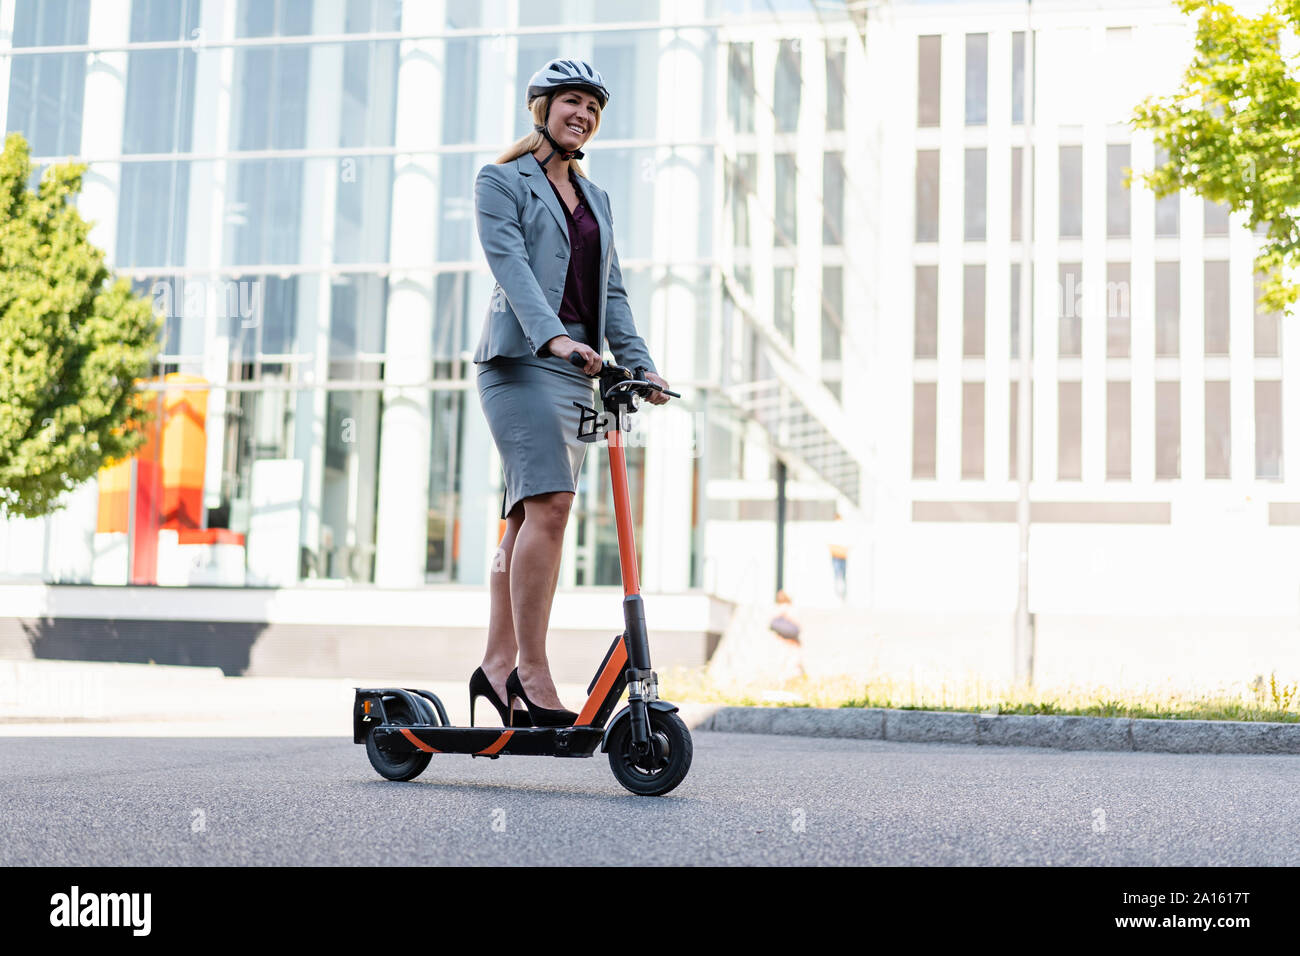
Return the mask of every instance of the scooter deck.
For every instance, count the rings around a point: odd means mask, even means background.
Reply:
[[[474,756],[496,757],[502,755],[521,755],[575,757],[590,757],[601,744],[605,728],[593,726],[497,728],[438,727],[428,726],[392,727],[382,726],[374,729],[375,744],[380,750],[393,753],[423,752],[427,753],[470,754]]]
[[[354,743],[362,744],[371,733],[379,750],[391,753],[446,753],[493,757],[502,755],[589,756],[602,744],[606,725],[626,685],[624,674],[628,659],[625,634],[616,635],[588,687],[588,698],[573,726],[551,727],[450,727],[443,704],[430,691],[400,688],[357,688],[353,712]],[[423,715],[412,722],[390,720],[385,702],[402,701],[405,712]]]

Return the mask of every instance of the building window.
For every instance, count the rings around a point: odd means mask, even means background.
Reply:
[[[7,132],[23,132],[32,156],[72,155],[80,152],[81,146],[86,65],[89,57],[84,53],[54,53],[13,57],[10,61]],[[23,0],[14,7],[13,36],[13,47],[84,45],[88,41],[89,0]]]
[[[735,268],[735,275],[739,288],[752,300],[754,296],[754,290],[752,272],[752,267],[749,265],[737,265]]]
[[[242,0],[238,17],[237,37],[299,36],[311,33],[311,6],[291,0],[273,0],[269,2],[254,2]]]
[[[1230,390],[1228,381],[1206,381],[1205,389],[1205,478],[1210,479],[1230,479]]]
[[[1129,480],[1131,476],[1131,386],[1129,381],[1108,381],[1107,386],[1107,451],[1106,474],[1108,480]]]
[[[638,54],[641,48],[637,42],[617,42],[618,34],[605,33],[610,42],[593,42],[593,62],[601,64],[602,77],[609,89],[629,89],[637,87],[637,77],[641,74]],[[639,128],[646,131],[646,115],[630,110],[602,112],[600,131],[605,140],[638,138]],[[463,84],[449,83],[444,86],[449,100],[444,113],[465,113],[467,103],[481,93],[470,93]],[[465,42],[472,42],[477,49],[487,49],[482,37],[475,37]],[[475,142],[474,134],[470,132],[464,142]],[[447,40],[448,46],[457,41]]]
[[[732,43],[728,49],[728,114],[734,133],[752,133],[754,129],[754,103],[753,52],[751,43]]]
[[[1162,357],[1177,357],[1179,353],[1180,287],[1180,262],[1156,262],[1155,267],[1156,288],[1155,293],[1156,355]]]
[[[235,50],[235,109],[232,124],[232,139],[235,150],[300,149],[306,145],[306,120],[311,49],[303,44],[246,47]],[[228,222],[230,236],[224,246],[229,264],[290,263],[299,261],[301,213],[306,160],[291,158],[232,161],[236,207],[246,215]],[[310,32],[310,9],[298,4],[243,3],[238,18],[238,35],[242,37],[303,35]]]
[[[358,472],[364,473],[377,461],[379,448],[377,419],[382,403],[382,393],[331,390],[326,395],[326,423],[323,441],[323,467],[320,472],[321,527],[331,529],[320,535],[304,556],[308,564],[307,573],[323,578],[343,579],[368,583],[373,581],[375,546],[375,495],[358,494],[348,480]]]
[[[1179,218],[1180,194],[1176,192],[1155,200],[1155,237],[1177,237],[1179,233]],[[1157,146],[1155,160],[1156,169],[1163,166],[1168,162],[1168,152]]]
[[[1204,266],[1204,311],[1205,355],[1229,355],[1229,274],[1227,261],[1205,261]]]
[[[439,377],[450,376],[451,365],[464,350],[466,341],[475,333],[471,326],[470,302],[471,276],[464,272],[444,272],[436,276],[434,305],[432,326],[433,334],[430,353],[435,362],[435,374]],[[640,276],[630,270],[625,277],[625,282],[634,293]]]
[[[1010,267],[1010,354],[1013,361],[1020,357],[1020,341],[1021,289],[1020,285],[1021,263],[1013,262]],[[1032,323],[1029,323],[1029,347],[1032,354],[1033,344],[1033,332]],[[1032,304],[1033,284],[1031,280],[1030,287],[1030,300]],[[1032,315],[1032,306],[1029,313]]]
[[[249,315],[231,315],[227,317],[231,346],[232,362],[247,364],[254,373],[248,377],[257,380],[269,375],[270,364],[264,364],[260,356],[283,356],[303,349],[298,344],[298,319],[300,311],[311,298],[305,290],[312,288],[307,277],[236,275],[229,280],[235,289],[260,287],[260,291],[253,293]],[[260,366],[261,375],[255,373]]]
[[[794,246],[797,241],[797,187],[795,155],[790,153],[779,153],[774,156],[775,166],[774,175],[775,197],[774,208],[776,212],[774,244],[778,246]]]
[[[1023,187],[1022,179],[1023,163],[1023,147],[1013,147],[1011,153],[1010,225],[1010,236],[1012,241],[1020,241],[1022,234],[1023,213],[1022,209]],[[1031,167],[1031,198],[1030,215],[1031,221],[1034,207],[1032,194],[1033,186],[1033,172]]]
[[[237,218],[227,223],[228,237],[224,245],[227,264],[296,263],[301,253],[299,228],[301,220],[305,160],[286,159],[230,161],[237,185],[235,207],[242,210],[261,210],[262,214]]]
[[[773,103],[776,122],[776,132],[781,133],[795,132],[798,127],[801,96],[800,42],[796,39],[782,39],[779,44],[775,73],[775,83]]]
[[[1229,220],[1230,212],[1228,206],[1206,199],[1203,200],[1204,208],[1204,236],[1209,237],[1227,236],[1229,231]]]
[[[1081,263],[1073,262],[1058,264],[1059,297],[1058,354],[1062,357],[1081,357],[1082,336],[1081,295],[1082,286]]]
[[[937,35],[918,37],[918,90],[917,123],[918,127],[938,127],[940,120],[940,59],[941,37]]]
[[[1266,277],[1257,271],[1254,275],[1254,353],[1256,357],[1280,357],[1280,325],[1281,313],[1263,311],[1260,300]]]
[[[963,356],[968,357],[982,357],[985,353],[985,331],[986,319],[985,304],[986,266],[966,264],[963,269]]]
[[[842,152],[829,152],[824,154],[823,163],[823,243],[827,245],[843,245],[844,220],[843,216],[844,206],[845,174]]]
[[[465,392],[439,391],[431,395],[431,434],[428,472],[429,494],[426,523],[426,579],[454,581],[457,574],[457,542],[461,497],[456,466],[465,418]]]
[[[478,117],[477,84],[448,84],[443,87],[442,131],[441,144],[466,144],[475,142]],[[444,53],[446,75],[450,77],[471,77],[479,75],[480,58],[483,45],[478,37],[445,40]],[[631,81],[616,74],[635,63],[635,48],[597,44],[595,48],[595,61],[607,65],[604,80],[612,90]],[[615,110],[601,116],[601,136],[611,139],[629,138],[633,135],[630,116],[618,117]],[[347,75],[365,69],[364,61],[354,65],[353,58],[369,52],[366,44],[354,43],[342,46],[345,65],[345,85],[352,81]],[[364,137],[357,145],[368,145]]]
[[[979,480],[984,478],[984,382],[964,382],[962,389],[962,478]]]
[[[916,170],[916,242],[938,242],[939,196],[939,150],[918,150]]]
[[[1255,441],[1256,479],[1282,480],[1282,461],[1282,382],[1275,380],[1255,381]]]
[[[934,479],[936,472],[936,384],[931,382],[915,382],[913,393],[913,460],[912,475],[913,479]]]
[[[472,258],[478,248],[472,216],[463,213],[467,202],[462,184],[474,181],[476,157],[470,153],[448,153],[437,158],[440,173],[438,180],[442,206],[438,222],[437,249],[440,262],[463,262]],[[344,261],[362,262],[387,261],[389,231],[387,221],[388,203],[367,202],[357,185],[343,184],[338,187],[338,196],[350,207],[343,223],[336,224],[336,249],[350,257]],[[366,164],[373,168],[365,170],[374,180],[385,182],[387,196],[391,196],[392,158],[361,157],[358,165]],[[376,212],[384,213],[381,228],[359,226],[348,230],[344,224],[349,222],[360,223],[362,218],[377,218]],[[602,176],[604,187],[617,196],[627,194],[609,178]],[[372,250],[370,259],[357,255],[366,239]],[[624,255],[636,255],[631,249],[625,249]]]
[[[1025,35],[1023,31],[1017,31],[1012,34],[1012,96],[1011,109],[1013,125],[1022,125],[1024,121],[1025,81],[1025,52],[1024,39]]]
[[[1058,382],[1058,480],[1078,480],[1082,478],[1081,457],[1081,427],[1082,423],[1081,382]]]
[[[1018,480],[1018,460],[1019,392],[1019,380],[1011,380],[1010,385],[1010,398],[1009,415],[1010,423],[1009,462],[1009,474],[1013,480]],[[1033,435],[1032,430],[1032,404],[1034,392],[1032,383],[1029,390],[1030,410],[1029,460],[1030,462],[1031,478],[1033,469],[1032,456]]]
[[[773,315],[775,328],[789,341],[793,344],[794,336],[794,269],[790,267],[776,267],[774,271],[773,304]]]
[[[1155,477],[1159,480],[1172,480],[1180,477],[1180,438],[1181,434],[1180,419],[1180,382],[1156,382],[1156,460]]]
[[[183,265],[184,257],[191,163],[183,161],[126,164],[122,167],[115,263],[120,266]],[[194,76],[197,54],[191,49],[137,51],[129,53],[122,149],[123,154],[189,152],[193,125]],[[132,7],[130,39],[134,42],[188,40],[199,19],[197,0],[180,4],[137,3]]]
[[[1059,237],[1064,238],[1080,238],[1082,234],[1082,146],[1060,146],[1059,151]]]
[[[845,129],[845,91],[846,41],[842,38],[827,40],[826,49],[826,131],[838,131]]]
[[[987,149],[983,148],[965,149],[964,238],[969,241],[983,241],[986,237]]]
[[[915,267],[914,331],[914,357],[919,358],[937,358],[937,275],[938,267],[934,265],[920,265]]]
[[[841,341],[844,318],[843,311],[843,269],[839,266],[825,266],[822,270],[822,312],[821,335],[821,357],[823,361],[839,361],[842,356],[842,346]]]
[[[987,124],[988,53],[988,34],[967,34],[966,39],[966,60],[965,123],[969,126],[982,126]]]
[[[329,375],[330,379],[354,379],[379,380],[382,363],[364,360],[359,353],[383,353],[386,334],[385,323],[373,321],[372,317],[387,315],[388,280],[373,274],[352,274],[337,277],[330,282]],[[471,273],[448,273],[453,281],[449,289],[439,284],[435,312],[435,328],[441,318],[441,310],[446,307],[452,313],[444,322],[456,328],[470,318],[466,309]],[[439,337],[435,330],[433,342],[438,343]]]
[[[1116,144],[1107,146],[1107,237],[1128,237],[1131,233],[1131,192],[1124,185],[1125,170],[1131,165],[1131,148],[1129,144]]]
[[[1129,262],[1109,262],[1107,268],[1106,303],[1107,325],[1107,358],[1126,358],[1130,356],[1131,340],[1131,267]]]
[[[724,167],[727,178],[727,191],[731,208],[733,243],[736,247],[748,248],[751,242],[750,230],[749,199],[752,194],[756,168],[756,158],[754,154],[741,154],[736,157],[735,162],[725,161]]]

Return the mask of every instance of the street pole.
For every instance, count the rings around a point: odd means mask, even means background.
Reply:
[[[786,514],[787,474],[787,467],[783,460],[778,459],[776,466],[777,471],[776,488],[776,588],[778,592],[784,589],[784,541]]]
[[[1014,648],[1014,672],[1017,683],[1033,684],[1034,642],[1033,625],[1029,610],[1029,568],[1032,383],[1032,366],[1031,343],[1033,332],[1033,319],[1031,290],[1033,274],[1032,206],[1033,202],[1034,58],[1034,38],[1032,20],[1032,0],[1027,0],[1024,42],[1023,111],[1024,144],[1021,159],[1021,271],[1019,289],[1019,328],[1018,332],[1019,384],[1017,390],[1017,432],[1016,436],[1018,493],[1017,512],[1018,538],[1018,598],[1015,621]]]

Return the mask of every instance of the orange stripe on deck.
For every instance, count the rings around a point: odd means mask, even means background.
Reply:
[[[420,750],[427,753],[439,753],[440,751],[428,745],[418,738],[409,730],[405,728],[400,728],[400,732],[413,744]]]
[[[502,749],[512,736],[514,730],[507,730],[491,745],[478,752],[479,755],[490,755],[495,754]]]
[[[627,657],[626,645],[621,639],[618,646],[612,654],[575,722],[575,726],[586,726],[591,724],[595,717],[597,711],[620,673],[626,669]]]

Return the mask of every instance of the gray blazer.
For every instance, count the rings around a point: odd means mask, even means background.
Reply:
[[[543,349],[547,340],[568,333],[558,315],[568,272],[570,249],[566,216],[539,162],[530,152],[509,163],[484,165],[475,182],[476,221],[479,237],[495,281],[482,332],[473,361],[478,364],[498,357],[550,356]],[[582,176],[575,177],[598,222],[600,233],[600,295],[598,343],[608,342],[617,363],[632,369],[640,366],[658,374],[644,342],[636,330],[612,238],[612,213],[606,192]]]

